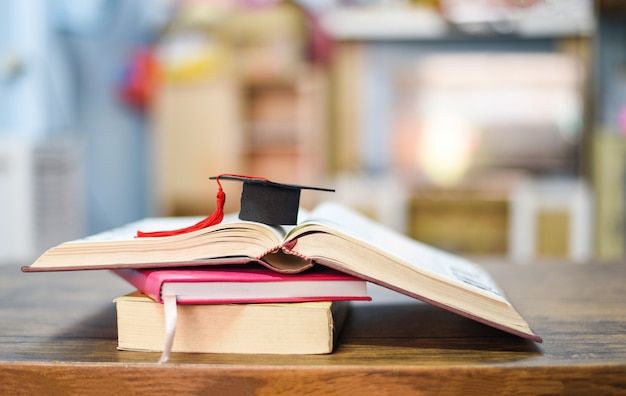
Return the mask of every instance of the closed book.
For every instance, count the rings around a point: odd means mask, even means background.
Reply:
[[[324,267],[313,268],[298,274],[281,274],[257,264],[241,265],[163,269],[126,269],[114,270],[115,273],[126,280],[136,288],[158,302],[163,302],[164,295],[174,295],[178,304],[213,304],[236,303],[291,302],[337,300],[370,300],[367,291],[367,281]]]
[[[282,354],[326,354],[332,352],[335,342],[348,311],[349,301],[319,301],[321,302],[195,305],[178,305],[176,334],[171,347],[171,352],[200,353]],[[164,305],[157,302],[138,291],[115,299],[118,327],[118,349],[123,350],[162,352],[166,335]]]

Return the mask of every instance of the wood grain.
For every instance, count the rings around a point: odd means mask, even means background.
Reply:
[[[89,271],[69,273],[22,274],[17,266],[0,268],[0,394],[79,394],[93,392],[100,394],[147,394],[175,392],[179,394],[364,394],[441,394],[489,393],[494,394],[626,394],[626,265],[622,263],[578,265],[554,264],[515,266],[502,263],[486,266],[517,308],[544,340],[544,344],[536,344],[385,290],[373,289],[375,301],[355,303],[334,353],[327,355],[290,356],[198,354],[174,354],[169,364],[157,365],[158,354],[116,350],[116,331],[114,298],[129,291],[129,286],[106,271]]]

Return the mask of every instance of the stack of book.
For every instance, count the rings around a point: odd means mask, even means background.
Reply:
[[[369,300],[365,281],[324,267],[313,268],[299,274],[290,275],[278,273],[257,264],[160,269],[119,269],[113,271],[135,287],[137,291],[116,299],[118,326],[118,348],[122,350],[157,351],[165,352],[161,361],[167,360],[169,352],[297,354],[322,354],[331,352],[347,314],[349,300]],[[168,298],[173,300],[168,308]]]
[[[191,352],[286,353],[327,353],[332,351],[332,341],[345,314],[344,300],[368,298],[364,283],[368,281],[515,335],[540,342],[542,337],[536,335],[483,268],[465,259],[423,244],[383,226],[342,205],[328,202],[299,217],[298,225],[288,227],[270,226],[254,221],[243,221],[228,215],[219,224],[173,236],[136,238],[137,230],[173,229],[190,223],[191,219],[177,218],[149,219],[100,235],[59,245],[50,249],[31,265],[21,269],[26,272],[95,269],[113,270],[143,292],[130,294],[116,300],[119,319],[119,345],[120,349],[165,350]]]

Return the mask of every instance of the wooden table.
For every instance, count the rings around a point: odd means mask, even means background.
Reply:
[[[521,313],[544,339],[543,345],[527,341],[382,289],[374,289],[375,302],[355,303],[335,352],[329,355],[301,356],[174,354],[168,364],[157,365],[158,354],[116,350],[116,320],[112,299],[131,290],[129,286],[106,271],[22,274],[18,266],[0,267],[0,394],[81,394],[89,391],[98,394],[200,394],[213,395],[236,394],[357,394],[361,395],[429,393],[546,394],[626,394],[626,263],[577,265],[555,264],[521,266],[494,264],[486,266]]]

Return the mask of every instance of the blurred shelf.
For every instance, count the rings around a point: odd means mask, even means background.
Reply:
[[[338,7],[322,16],[322,24],[333,37],[340,40],[381,41],[388,40],[437,40],[483,38],[495,39],[500,38],[555,38],[577,36],[589,36],[596,30],[592,5],[585,2],[560,2],[538,6],[515,9],[505,15],[495,12],[478,15],[445,17],[437,10],[425,7],[382,6],[378,7]]]
[[[393,8],[356,7],[352,8],[339,8],[332,11],[322,17],[322,24],[334,38],[348,40],[373,40],[396,39],[434,39],[443,37],[449,33],[449,29],[444,19],[435,12],[427,9],[411,8]]]

